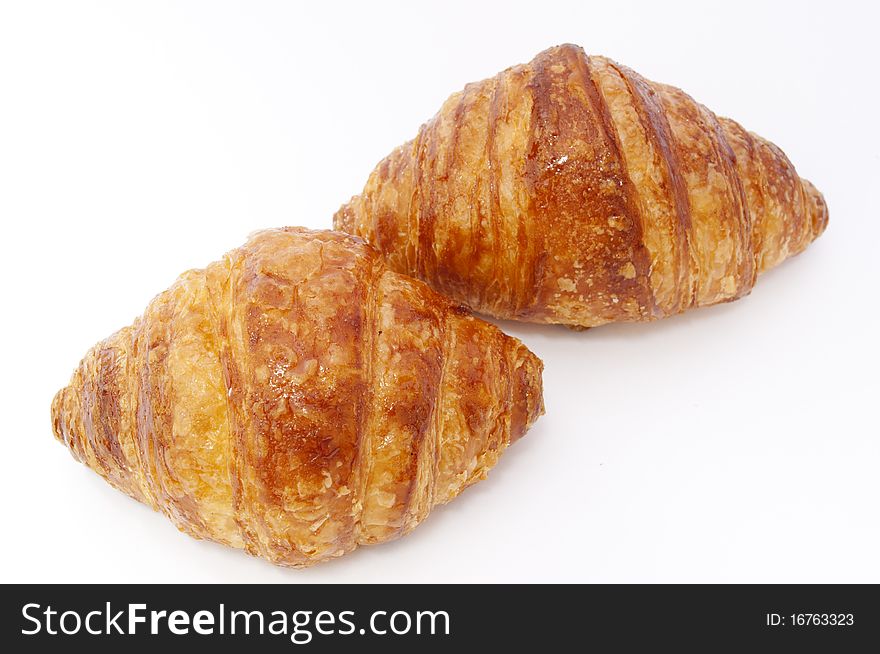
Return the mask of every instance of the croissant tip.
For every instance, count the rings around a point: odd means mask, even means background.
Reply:
[[[811,203],[810,212],[812,222],[811,229],[814,240],[816,238],[824,232],[828,225],[829,219],[829,213],[827,203],[823,195],[809,180],[803,179],[802,181],[807,194]]]
[[[75,389],[70,386],[66,386],[59,390],[52,399],[51,410],[52,430],[55,439],[66,447],[76,461],[82,461],[81,457],[77,447],[77,443],[73,431],[76,419],[71,414],[71,406],[76,400]]]
[[[543,385],[542,379],[543,363],[538,357],[523,345],[519,344],[512,381],[513,386],[511,416],[511,444],[521,438],[530,428],[539,417],[544,414]]]
[[[63,424],[63,404],[64,396],[68,388],[66,387],[59,390],[55,395],[51,404],[51,412],[52,426],[54,437],[59,441],[65,443],[62,426]]]

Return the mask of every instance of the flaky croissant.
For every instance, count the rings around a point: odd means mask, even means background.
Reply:
[[[750,291],[758,274],[801,251],[826,228],[828,213],[822,195],[796,172],[781,150],[729,119],[720,118],[676,88],[650,82],[629,69],[602,57],[588,57],[580,47],[566,45],[543,51],[528,65],[516,66],[452,95],[434,118],[422,127],[414,140],[396,149],[374,169],[363,192],[335,214],[335,227],[364,237],[385,253],[392,269],[420,277],[438,290],[482,312],[502,318],[585,327],[611,322],[653,320],[701,306],[737,299]]]
[[[244,549],[279,564],[301,567],[344,554],[361,544],[382,542],[405,534],[425,518],[433,506],[451,500],[468,485],[484,477],[507,446],[523,434],[543,410],[540,360],[518,341],[437,294],[421,282],[389,271],[378,253],[355,236],[290,228],[262,232],[206,269],[186,272],[172,287],[152,300],[142,317],[93,348],[51,404],[54,434],[73,454],[117,488],[160,511],[186,533]]]

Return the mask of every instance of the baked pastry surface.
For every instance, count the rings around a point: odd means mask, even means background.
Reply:
[[[481,312],[500,318],[588,327],[615,321],[646,321],[673,315],[689,308],[733,300],[750,292],[758,275],[801,251],[825,229],[829,215],[822,196],[807,180],[802,180],[779,148],[728,119],[718,117],[677,88],[651,82],[607,58],[587,56],[580,47],[565,45],[543,51],[530,64],[515,66],[452,95],[412,141],[394,150],[371,174],[362,193],[336,212],[335,228],[365,237],[385,254],[392,269],[422,278],[437,290]]]
[[[245,245],[204,269],[189,271],[150,303],[142,317],[92,348],[52,404],[53,433],[74,455],[117,488],[167,515],[179,529],[193,536],[241,548],[279,564],[301,567],[344,554],[361,544],[382,542],[405,534],[425,518],[433,506],[451,500],[467,486],[484,477],[506,447],[524,433],[543,410],[540,360],[520,343],[417,281],[388,270],[381,256],[359,238],[338,233],[289,228],[256,233]]]

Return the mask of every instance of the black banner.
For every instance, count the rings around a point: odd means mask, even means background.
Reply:
[[[204,645],[261,651],[332,651],[363,646],[386,648],[390,651],[448,651],[450,647],[545,648],[583,649],[605,644],[622,650],[632,645],[699,648],[706,652],[737,644],[780,647],[809,646],[842,648],[879,642],[880,597],[875,586],[804,585],[800,586],[658,586],[526,586],[406,585],[370,586],[338,585],[67,586],[4,586],[2,605],[2,643],[19,651],[26,647],[57,648],[82,645],[92,652],[113,651],[137,642],[172,650]]]

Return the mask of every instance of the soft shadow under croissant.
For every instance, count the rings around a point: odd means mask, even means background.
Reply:
[[[206,269],[190,271],[151,302],[141,318],[94,347],[52,403],[53,433],[76,457],[122,491],[166,514],[184,533],[238,547],[282,565],[304,566],[346,553],[360,544],[384,542],[410,531],[438,504],[451,500],[468,485],[484,477],[507,446],[522,435],[543,411],[540,360],[518,341],[437,294],[421,282],[389,271],[377,252],[355,236],[290,228],[262,232]]]
[[[515,66],[452,95],[412,141],[396,149],[375,168],[363,191],[335,215],[335,227],[364,237],[385,253],[392,268],[424,279],[436,289],[480,311],[500,318],[588,327],[614,321],[654,320],[696,307],[737,299],[751,291],[757,275],[801,251],[825,229],[829,214],[821,194],[803,178],[778,148],[731,120],[720,118],[678,89],[649,81],[629,69],[603,57],[588,57],[580,47],[565,45],[542,52],[530,64]]]

